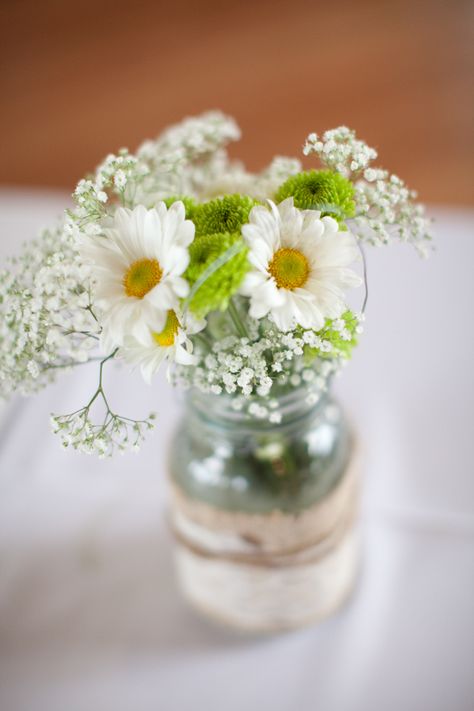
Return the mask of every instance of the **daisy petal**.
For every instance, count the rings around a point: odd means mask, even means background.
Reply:
[[[249,223],[241,229],[249,248],[248,260],[253,268],[246,276],[241,293],[250,297],[250,315],[257,319],[268,315],[281,330],[288,331],[298,324],[306,328],[321,329],[326,319],[340,316],[345,307],[344,298],[345,289],[361,285],[361,279],[349,266],[360,256],[354,236],[347,232],[339,232],[339,224],[331,217],[320,218],[319,211],[301,210],[294,207],[293,199],[289,198],[277,205],[268,200],[268,210],[262,206],[254,207],[249,216]],[[270,275],[269,266],[279,249],[291,251],[281,256],[278,267],[289,271]],[[307,264],[307,271],[295,271],[293,265]],[[300,256],[292,254],[297,251]]]
[[[81,255],[91,265],[92,275],[96,285],[96,298],[104,312],[103,325],[107,324],[108,333],[107,338],[110,342],[122,345],[128,336],[133,333],[144,343],[145,335],[152,324],[164,325],[164,314],[178,306],[179,300],[187,295],[189,286],[182,276],[188,265],[189,257],[187,247],[194,237],[194,224],[185,218],[185,208],[181,201],[177,201],[168,210],[162,201],[149,210],[141,204],[133,209],[119,207],[104,229],[104,234],[83,241],[80,246]]]

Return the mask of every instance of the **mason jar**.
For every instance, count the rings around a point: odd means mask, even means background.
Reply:
[[[186,598],[195,608],[216,619],[242,629],[275,631],[306,625],[325,617],[337,609],[348,596],[353,586],[357,570],[358,544],[355,525],[358,499],[357,454],[354,438],[340,407],[326,391],[310,395],[303,385],[277,397],[275,409],[280,419],[278,424],[236,408],[233,396],[208,394],[192,389],[186,395],[184,413],[170,450],[169,477],[171,492],[171,520],[176,539],[175,554],[180,584]]]

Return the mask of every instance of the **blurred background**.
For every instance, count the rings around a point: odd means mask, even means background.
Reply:
[[[243,131],[243,141],[232,149],[252,168],[262,168],[275,153],[298,155],[305,135],[344,123],[356,129],[362,138],[379,149],[382,164],[402,176],[427,202],[472,204],[474,196],[471,185],[474,112],[472,85],[474,4],[468,0],[342,0],[327,2],[296,0],[248,0],[225,4],[220,0],[137,0],[133,3],[122,0],[3,0],[1,10],[1,111],[0,128],[3,139],[0,184],[72,188],[82,175],[93,168],[106,154],[123,146],[133,149],[145,138],[155,136],[169,123],[210,108],[219,108],[235,116]]]
[[[244,136],[230,151],[253,169],[263,168],[275,154],[299,156],[306,135],[345,123],[379,151],[381,164],[416,188],[436,220],[436,256],[423,264],[408,249],[368,250],[370,290],[366,332],[336,391],[357,428],[366,452],[361,523],[364,547],[362,576],[354,597],[340,614],[319,627],[291,635],[248,640],[211,626],[191,612],[179,596],[173,571],[171,536],[166,519],[165,452],[180,411],[163,371],[152,388],[114,368],[107,375],[116,408],[139,416],[157,409],[160,423],[136,460],[128,456],[105,461],[64,452],[50,433],[48,412],[72,412],[96,386],[96,369],[81,368],[29,400],[15,398],[0,411],[0,709],[7,711],[174,711],[259,709],[313,711],[471,711],[474,707],[474,581],[473,376],[474,342],[469,305],[473,303],[474,193],[472,188],[474,0],[235,0],[0,0],[0,137],[0,261],[60,214],[78,179],[123,145],[131,149],[186,116],[217,108],[236,117]]]

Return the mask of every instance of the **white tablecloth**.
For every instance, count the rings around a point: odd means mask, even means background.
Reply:
[[[139,454],[102,461],[62,451],[49,430],[48,413],[75,410],[95,381],[94,366],[85,366],[31,400],[15,400],[5,408],[0,424],[0,708],[5,711],[186,711],[190,710],[223,711],[468,711],[474,708],[474,590],[473,343],[474,211],[437,209],[438,251],[430,261],[422,261],[406,246],[371,251],[369,257],[370,294],[365,336],[336,387],[360,433],[366,452],[363,512],[364,563],[356,593],[341,613],[317,627],[276,637],[244,638],[199,619],[181,600],[173,574],[170,536],[165,522],[164,452],[178,412],[173,393],[161,377],[151,388],[123,371],[110,368],[109,383],[117,382],[114,403],[138,415],[158,410],[158,429]],[[0,192],[0,252],[2,257],[61,210],[64,195]]]

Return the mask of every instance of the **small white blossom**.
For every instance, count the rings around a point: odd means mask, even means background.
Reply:
[[[325,169],[336,171],[353,183],[355,214],[343,232],[331,217],[270,203],[282,183],[302,170],[299,159],[277,156],[263,172],[253,173],[227,155],[227,145],[241,136],[235,120],[217,111],[185,120],[142,144],[134,156],[126,148],[107,156],[92,176],[79,181],[73,195],[75,205],[57,231],[47,231],[0,275],[0,395],[35,392],[71,366],[98,360],[98,390],[84,398],[89,404],[68,415],[53,415],[52,426],[65,447],[104,457],[115,451],[137,450],[144,435],[153,427],[153,416],[139,421],[113,413],[103,389],[102,372],[106,362],[119,355],[140,366],[145,376],[151,375],[164,358],[178,361],[171,372],[174,384],[228,397],[234,411],[277,425],[285,420],[284,397],[298,387],[298,396],[309,405],[317,405],[331,378],[340,371],[362,329],[364,315],[348,312],[342,288],[359,280],[347,269],[355,251],[350,248],[351,233],[367,243],[384,244],[395,238],[414,244],[423,254],[429,239],[429,224],[414,194],[398,177],[371,165],[378,154],[346,127],[308,136],[302,153],[317,156]],[[192,328],[185,299],[190,287],[186,271],[193,228],[178,195],[200,201],[235,192],[271,205],[271,210],[259,205],[242,231],[248,243],[254,283],[235,296],[242,320],[241,328],[225,313],[207,315],[208,322]],[[299,257],[288,269],[273,261],[279,250],[281,257]],[[322,263],[335,250],[342,250],[336,262]],[[327,243],[319,256],[315,251],[325,234]],[[170,235],[176,230],[180,233],[170,249]],[[116,228],[124,225],[124,215],[130,217],[127,231]],[[323,268],[319,287],[316,283],[318,265]],[[285,307],[279,297],[285,291]],[[152,217],[159,211],[162,219]]]
[[[347,223],[359,239],[375,245],[386,244],[395,238],[412,243],[422,256],[427,255],[431,238],[430,221],[426,218],[423,206],[414,202],[417,193],[408,189],[398,176],[389,174],[386,170],[369,166],[372,161],[377,158],[376,150],[357,138],[355,132],[342,126],[324,133],[320,141],[314,132],[307,137],[303,150],[304,155],[316,154],[324,166],[339,173],[354,182],[355,192],[356,216]]]
[[[0,394],[6,395],[16,390],[23,394],[34,392],[53,380],[55,375],[67,366],[86,361],[92,348],[96,345],[99,330],[97,322],[92,313],[90,269],[81,260],[74,244],[74,238],[59,226],[56,230],[45,230],[38,240],[30,243],[18,259],[11,260],[7,270],[0,273]]]

